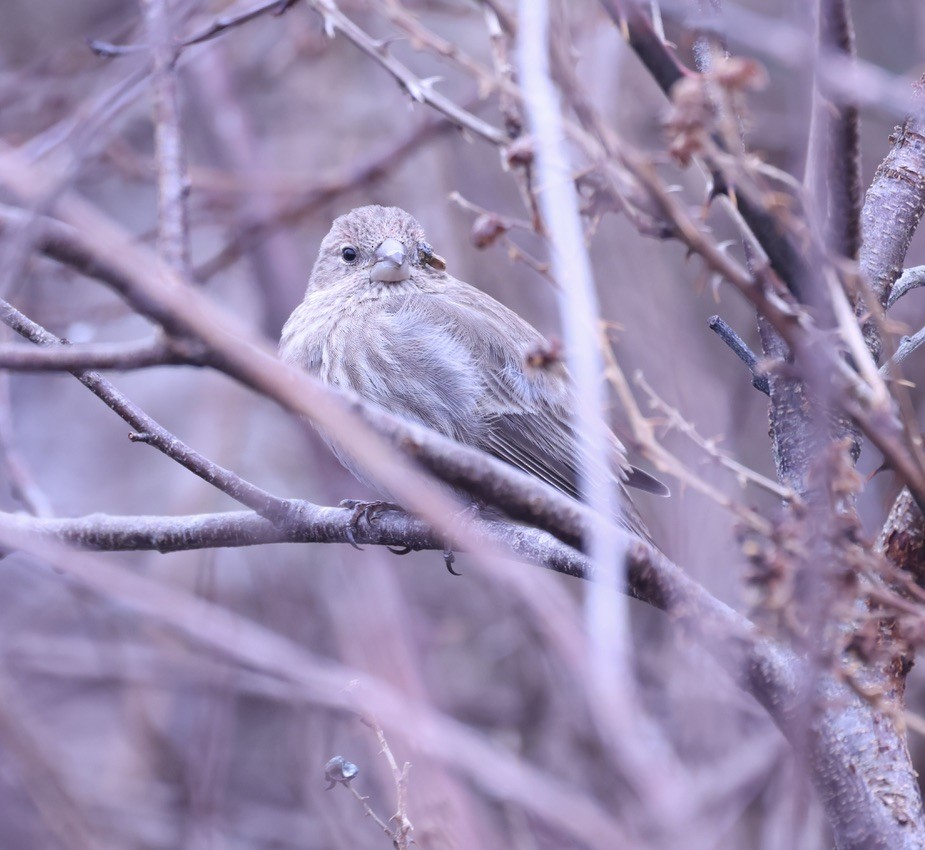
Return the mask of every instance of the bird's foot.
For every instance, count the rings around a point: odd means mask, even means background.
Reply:
[[[475,500],[457,513],[456,518],[465,521],[470,521],[478,517],[484,508],[484,503]],[[456,558],[455,554],[451,546],[447,545],[443,551],[444,562],[449,573],[455,576],[459,576],[462,574],[453,568]]]
[[[378,500],[368,501],[348,499],[340,502],[340,507],[353,510],[346,529],[347,540],[353,548],[362,551],[362,547],[356,543],[356,533],[359,529],[359,521],[364,518],[367,523],[372,524],[377,520],[378,515],[386,511],[403,511],[402,507],[392,502]],[[392,550],[399,554],[408,554],[401,550]]]

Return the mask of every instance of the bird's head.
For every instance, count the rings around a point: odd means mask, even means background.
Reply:
[[[426,276],[442,274],[446,264],[433,250],[426,241],[422,227],[410,214],[399,208],[372,205],[357,208],[335,220],[329,232],[322,242],[309,285],[310,290],[349,282],[354,287],[387,287]]]

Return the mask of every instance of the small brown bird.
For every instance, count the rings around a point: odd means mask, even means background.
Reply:
[[[423,229],[411,215],[396,207],[364,206],[336,219],[322,243],[303,302],[293,311],[282,332],[280,355],[285,362],[304,368],[327,383],[350,390],[392,412],[501,459],[578,499],[574,437],[570,424],[572,387],[566,370],[542,335],[522,318],[485,293],[447,274],[445,263],[426,242]],[[649,538],[624,485],[667,496],[666,486],[626,462],[624,447],[613,436],[613,475],[619,484],[623,525],[634,533]],[[328,439],[342,463],[363,481],[362,472]]]

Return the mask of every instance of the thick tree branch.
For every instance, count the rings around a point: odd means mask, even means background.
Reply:
[[[891,136],[892,149],[877,170],[874,180],[867,192],[861,216],[863,243],[859,258],[861,269],[881,305],[886,306],[894,285],[902,270],[909,245],[925,210],[925,75],[915,88],[917,110]]]

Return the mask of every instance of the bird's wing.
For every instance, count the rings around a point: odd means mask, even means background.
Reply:
[[[453,280],[450,292],[409,294],[399,311],[406,317],[412,316],[414,328],[441,327],[458,353],[464,351],[466,364],[475,364],[482,388],[474,397],[478,427],[468,430],[467,441],[574,498],[579,498],[575,453],[575,437],[569,422],[573,408],[570,381],[562,363],[554,362],[547,367],[531,368],[529,359],[549,345],[540,333],[515,313],[469,285]],[[662,493],[668,492],[660,482],[628,464],[622,443],[612,434],[612,466],[601,473],[622,484]]]

